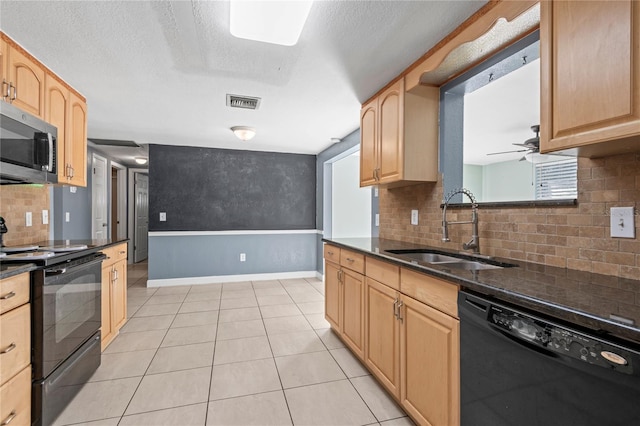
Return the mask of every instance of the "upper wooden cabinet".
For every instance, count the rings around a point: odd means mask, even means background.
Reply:
[[[85,99],[68,85],[27,53],[3,33],[0,33],[0,68],[2,72],[2,96],[5,101],[11,102],[21,109],[43,119],[57,128],[56,164],[59,184],[68,184],[78,186],[86,186],[87,176],[87,108]]]
[[[20,49],[14,46],[8,45],[6,62],[8,67],[6,80],[9,82],[9,96],[4,98],[19,108],[40,118],[44,119],[45,76],[45,72],[44,68],[34,61]]]
[[[383,184],[398,186],[415,182],[437,181],[439,89],[435,87],[419,87],[410,93],[405,91],[403,78],[391,85],[378,96],[362,107],[361,114],[361,163],[360,186]]]
[[[86,186],[87,182],[87,106],[83,99],[74,93],[70,91],[69,127],[67,149],[65,156],[68,163],[69,171],[70,175],[68,180],[69,184],[79,186]]]
[[[640,151],[640,2],[632,0],[620,1],[542,1],[541,6],[541,140],[540,147],[542,152],[549,152],[575,149],[579,155],[592,157]]]

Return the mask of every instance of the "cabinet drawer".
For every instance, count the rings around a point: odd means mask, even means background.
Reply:
[[[125,244],[121,244],[114,246],[108,247],[100,251],[108,257],[103,262],[103,266],[108,266],[113,264],[120,260],[127,258],[127,247],[126,242]]]
[[[29,272],[0,280],[0,315],[19,306],[29,302],[30,276]]]
[[[340,265],[344,267],[352,270],[359,273],[364,274],[365,268],[365,255],[345,249],[341,249],[340,256]]]
[[[371,278],[396,290],[400,290],[400,270],[399,266],[367,256],[366,259],[366,273],[367,277]]]
[[[26,426],[31,424],[31,367],[27,366],[17,375],[0,387],[0,401],[3,401],[0,405],[0,424],[7,424],[19,426]]]
[[[324,248],[324,259],[335,263],[338,264],[340,263],[340,255],[341,249],[335,246],[330,245],[325,243]]]
[[[30,305],[26,304],[0,316],[0,353],[0,384],[4,383],[10,379],[23,369],[30,364]]]
[[[401,268],[401,274],[400,291],[405,294],[434,308],[454,317],[458,318],[457,302],[457,298],[459,287],[455,284],[424,274],[419,273],[405,268]]]

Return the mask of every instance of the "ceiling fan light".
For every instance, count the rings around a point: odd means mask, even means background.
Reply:
[[[243,141],[247,141],[252,139],[256,134],[256,130],[253,128],[245,126],[233,126],[235,127],[231,127],[232,132],[234,133],[236,137]]]

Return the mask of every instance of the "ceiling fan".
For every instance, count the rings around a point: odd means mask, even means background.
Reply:
[[[528,139],[523,143],[514,143],[511,145],[518,146],[522,147],[526,149],[521,149],[508,151],[489,153],[486,155],[496,155],[501,154],[521,152],[525,152],[524,156],[518,161],[522,161],[526,160],[526,155],[540,152],[539,151],[539,134],[540,126],[538,125],[531,126],[531,130],[535,133],[535,137]]]

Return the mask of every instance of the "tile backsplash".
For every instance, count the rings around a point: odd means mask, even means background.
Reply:
[[[8,231],[3,237],[3,243],[6,245],[20,245],[49,239],[49,227],[51,223],[51,219],[49,189],[47,186],[31,185],[2,185],[0,188],[0,214],[5,220]],[[42,224],[42,210],[49,210],[49,224],[46,225]],[[32,212],[32,226],[27,228],[26,224],[26,212]]]
[[[564,207],[479,208],[480,247],[483,254],[616,276],[640,279],[640,154],[629,154],[597,159],[580,158],[578,162],[578,206]],[[379,194],[380,212],[380,237],[457,250],[461,250],[461,244],[470,239],[471,233],[470,225],[454,225],[449,228],[450,243],[442,243],[442,180],[436,183],[424,184],[390,189],[380,188]],[[610,238],[609,208],[616,206],[635,207],[635,239]],[[450,209],[447,213],[448,220],[470,220],[470,209]],[[416,226],[410,225],[411,209],[419,209],[420,223]]]

